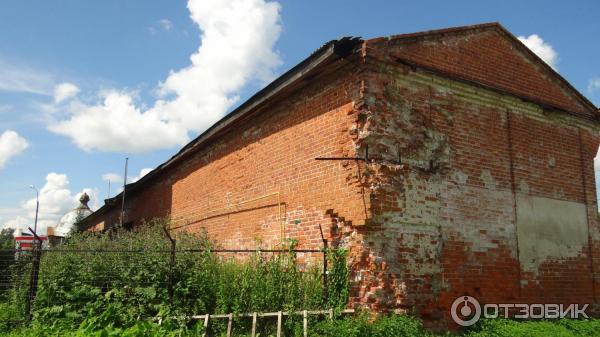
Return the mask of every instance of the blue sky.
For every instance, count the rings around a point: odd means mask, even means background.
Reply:
[[[77,193],[85,189],[91,193],[97,208],[107,196],[107,183],[103,178],[111,177],[115,195],[126,155],[130,158],[130,177],[138,176],[169,158],[186,142],[274,78],[300,61],[328,40],[344,36],[372,37],[493,21],[499,21],[516,36],[531,37],[528,41],[568,80],[594,103],[600,106],[600,16],[600,1],[562,2],[530,1],[279,1],[247,0],[242,12],[222,10],[228,5],[213,0],[175,1],[108,0],[100,1],[22,1],[3,2],[0,6],[0,173],[0,224],[25,225],[31,222],[34,191],[27,187],[32,184],[43,190],[41,219],[47,224],[53,224],[60,214],[74,206]],[[131,140],[125,139],[122,131],[129,129],[136,134]],[[95,126],[118,130],[104,135]],[[228,57],[232,50],[245,62]],[[197,54],[196,64],[189,60],[192,54]],[[207,39],[201,40],[202,31]]]

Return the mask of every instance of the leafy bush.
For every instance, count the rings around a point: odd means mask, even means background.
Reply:
[[[31,254],[21,253],[19,260],[14,260],[14,252],[12,252],[10,265],[7,269],[3,271],[2,282],[13,286],[4,288],[0,295],[0,331],[8,329],[22,323],[26,320],[25,311],[26,302],[28,295],[28,287],[30,279],[31,269]]]
[[[344,308],[348,300],[349,292],[349,272],[346,260],[346,250],[331,250],[328,255],[328,259],[331,264],[330,272],[328,276],[328,281],[329,287],[333,290],[328,295],[328,306],[332,308]]]
[[[563,319],[558,321],[558,325],[564,327],[569,330],[573,332],[578,336],[600,336],[600,320],[596,319],[574,320],[567,319]]]
[[[79,337],[88,336],[141,336],[198,336],[202,334],[202,329],[199,325],[186,329],[169,323],[160,325],[145,321],[138,321],[128,327],[114,327],[112,314],[107,312],[100,317],[85,320],[77,329],[71,328],[67,325],[57,323],[50,326],[43,326],[37,323],[27,328],[16,330],[4,336],[20,337],[25,336],[75,336]],[[309,335],[319,337],[382,337],[423,336],[429,335],[422,330],[419,320],[406,316],[393,315],[382,317],[373,322],[369,322],[366,315],[355,318],[348,318],[337,320],[326,319],[309,326]],[[286,332],[285,336],[302,336],[301,324],[297,324],[294,330]],[[234,336],[249,336],[248,330],[234,329]],[[260,336],[274,336],[274,333],[260,334]]]
[[[346,305],[348,291],[346,262],[344,253],[334,251],[331,255],[331,266],[329,292],[331,300],[324,303],[321,266],[315,265],[300,270],[293,251],[277,254],[248,254],[241,256],[210,253],[214,246],[207,237],[180,233],[177,237],[177,250],[175,263],[171,265],[170,243],[163,231],[164,221],[154,221],[130,231],[120,231],[102,234],[90,233],[76,233],[62,245],[43,253],[37,295],[33,308],[34,319],[37,323],[68,325],[73,328],[85,323],[91,326],[102,326],[108,324],[116,329],[132,327],[139,321],[160,317],[181,317],[194,314],[215,313],[235,313],[328,308],[333,305],[341,308]],[[236,319],[236,327],[248,327],[249,320]],[[288,319],[286,327],[291,332],[297,318]],[[222,330],[225,325],[218,322],[212,326],[215,331]],[[183,318],[177,326],[188,328]],[[169,293],[169,283],[172,283],[172,298]],[[273,327],[264,326],[263,334]],[[23,295],[16,303],[25,303]],[[23,309],[15,308],[9,315]],[[18,275],[28,276],[23,272]]]
[[[482,320],[468,332],[464,335],[468,337],[543,337],[550,336],[561,337],[600,336],[600,320],[589,319],[585,320],[564,319],[555,321],[519,321],[504,319],[489,319]]]
[[[313,327],[310,328],[310,335],[320,337],[338,336],[353,337],[392,337],[415,336],[425,336],[430,334],[423,330],[421,322],[417,319],[413,317],[405,315],[392,315],[382,316],[370,323],[367,315],[361,315],[357,317],[349,317],[337,320],[326,320],[319,322]]]

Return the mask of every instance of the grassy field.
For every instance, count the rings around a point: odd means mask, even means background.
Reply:
[[[501,319],[484,321],[467,330],[458,332],[433,332],[422,329],[420,321],[408,316],[393,315],[383,317],[373,322],[369,322],[363,317],[334,320],[325,320],[310,325],[309,336],[322,337],[362,337],[435,336],[494,337],[544,337],[555,336],[559,337],[600,336],[600,320],[569,320],[547,321],[530,321],[520,322]],[[78,327],[74,327],[67,322],[62,323],[56,322],[51,326],[34,323],[30,326],[18,328],[10,331],[0,332],[0,336],[17,337],[45,336],[50,337],[72,337],[95,336],[101,337],[116,336],[135,337],[158,336],[201,336],[203,329],[199,326],[182,326],[175,322],[167,322],[163,325],[147,322],[137,322],[127,327],[116,327],[113,323],[102,318],[93,318],[84,322]],[[302,326],[297,322],[291,329],[287,328],[285,336],[302,337]],[[238,331],[234,329],[233,336],[250,336],[248,331]],[[212,336],[225,336],[225,331],[213,331]],[[261,333],[260,336],[275,336],[275,331]]]

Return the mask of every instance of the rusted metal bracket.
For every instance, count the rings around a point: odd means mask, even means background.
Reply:
[[[402,155],[399,149],[398,152],[398,158],[396,162],[392,160],[386,160],[375,158],[370,158],[369,154],[368,144],[365,148],[365,157],[318,157],[314,160],[324,161],[328,160],[337,161],[362,161],[366,163],[377,163],[387,165],[391,164],[394,165],[403,165],[402,160]]]
[[[366,145],[365,150],[365,156],[363,157],[318,157],[314,159],[317,160],[322,160],[320,161],[327,160],[346,160],[363,161],[367,163],[371,162],[370,161],[369,154],[368,145]]]

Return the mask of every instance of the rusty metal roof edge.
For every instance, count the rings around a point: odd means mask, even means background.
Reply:
[[[382,41],[388,41],[408,39],[416,39],[436,35],[450,34],[481,29],[493,29],[501,26],[500,22],[488,22],[484,23],[469,25],[449,27],[409,33],[399,34],[381,37],[377,37],[366,40],[367,43],[370,43]]]

